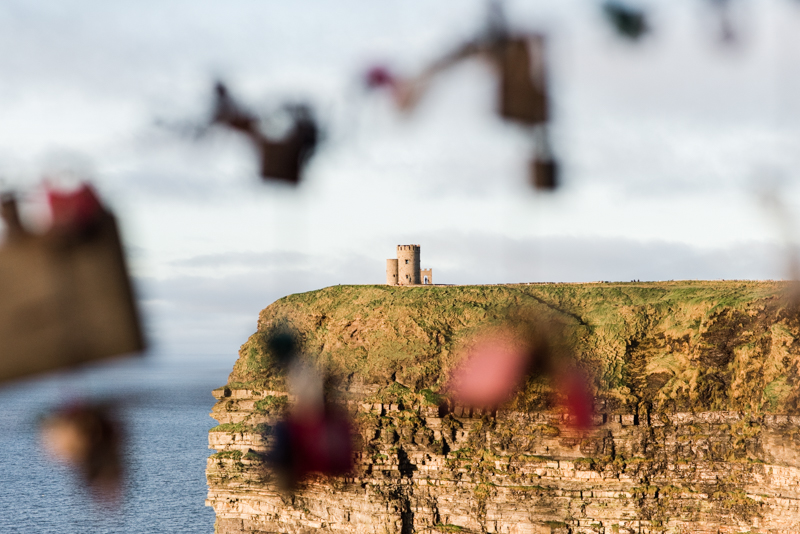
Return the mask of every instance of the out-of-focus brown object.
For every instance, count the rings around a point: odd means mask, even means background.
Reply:
[[[528,38],[512,38],[499,45],[496,56],[500,77],[500,115],[507,119],[533,125],[548,122],[548,103],[545,83],[544,62],[544,38],[540,35],[535,35]]]
[[[497,112],[503,119],[515,122],[529,129],[541,156],[531,162],[531,184],[538,190],[555,190],[558,185],[555,165],[550,149],[546,126],[550,119],[550,111],[546,63],[546,38],[540,34],[514,34],[510,32],[498,3],[492,3],[486,28],[474,39],[470,40],[433,62],[415,77],[403,78],[395,75],[387,67],[375,66],[365,72],[364,83],[368,89],[386,88],[390,90],[396,106],[403,111],[411,111],[420,100],[433,78],[443,71],[464,60],[475,58],[483,59],[493,66],[498,76]]]
[[[295,183],[299,182],[302,169],[315,150],[318,139],[318,130],[309,108],[305,106],[296,106],[291,109],[293,125],[289,133],[281,141],[274,141],[265,137],[261,139],[259,145],[261,157],[261,177],[266,178],[275,178]]]
[[[214,107],[211,120],[212,124],[218,124],[223,125],[247,135],[253,135],[257,132],[258,122],[258,118],[242,107],[232,98],[226,85],[221,82],[217,82],[214,89],[215,93],[215,98]]]
[[[424,93],[432,79],[441,72],[463,60],[471,58],[483,58],[495,67],[499,79],[498,112],[503,118],[531,126],[546,123],[549,119],[545,50],[545,38],[542,34],[522,35],[511,35],[496,31],[467,43],[433,63],[414,78],[401,78],[392,74],[386,67],[378,66],[370,68],[365,75],[365,83],[368,88],[388,87],[392,90],[395,102],[400,109],[407,110],[413,109]]]
[[[28,232],[20,222],[15,199],[8,194],[2,198],[2,214],[6,229],[6,240],[0,248],[0,381],[74,366],[78,364],[124,354],[141,352],[145,346],[114,216],[102,207],[91,187],[84,186],[73,194],[54,193],[50,195],[54,224],[49,233],[38,235]]]
[[[123,474],[122,457],[121,453],[123,432],[120,424],[112,415],[107,406],[96,404],[87,404],[79,403],[57,410],[45,417],[41,423],[41,438],[44,449],[56,459],[76,469],[80,474],[84,482],[100,498],[116,498],[119,492]]]
[[[738,33],[734,24],[731,6],[731,0],[710,0],[712,5],[716,12],[718,21],[718,31],[719,39],[722,44],[729,45],[735,44],[738,39]]]
[[[555,190],[558,186],[558,168],[556,163],[551,160],[545,160],[534,158],[530,163],[530,180],[532,185],[539,190]]]
[[[276,179],[296,184],[300,181],[302,170],[318,144],[319,132],[317,124],[309,107],[305,105],[286,106],[292,121],[292,126],[287,134],[281,139],[272,139],[262,133],[259,119],[236,102],[231,96],[226,86],[221,82],[217,82],[215,89],[215,102],[210,123],[226,127],[245,135],[257,151],[260,163],[260,175],[265,179]]]

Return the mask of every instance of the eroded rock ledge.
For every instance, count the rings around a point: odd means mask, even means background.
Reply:
[[[294,496],[283,495],[264,481],[261,461],[270,444],[268,429],[225,429],[210,433],[210,446],[221,452],[208,459],[209,505],[215,508],[219,534],[328,531],[361,533],[412,532],[583,533],[741,532],[800,533],[800,458],[797,437],[800,430],[800,417],[768,415],[759,418],[733,412],[677,413],[648,420],[647,414],[598,414],[594,430],[578,432],[563,424],[563,415],[499,411],[496,415],[465,414],[460,408],[444,416],[436,406],[404,406],[352,403],[366,451],[360,453],[353,478],[311,480]],[[229,398],[220,395],[220,415],[234,424],[251,416],[248,408],[267,397],[257,391],[233,390]],[[275,420],[267,414],[249,421],[268,425]]]

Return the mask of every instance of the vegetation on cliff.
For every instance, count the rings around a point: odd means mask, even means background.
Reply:
[[[799,413],[797,382],[800,377],[800,324],[796,310],[784,296],[787,283],[730,281],[720,282],[685,281],[648,283],[544,284],[487,286],[413,287],[371,286],[337,286],[281,298],[261,312],[257,330],[240,349],[240,356],[229,379],[230,386],[284,390],[283,380],[265,338],[272,328],[289,325],[299,333],[304,351],[340,380],[346,390],[361,386],[384,398],[410,396],[422,402],[435,403],[451,369],[458,363],[459,348],[471,341],[479,330],[523,317],[535,317],[544,325],[558,324],[559,338],[570,348],[580,366],[592,377],[596,396],[609,406],[634,411],[644,406],[655,411],[736,411]],[[546,407],[554,395],[546,377],[534,376],[512,402],[518,410]]]

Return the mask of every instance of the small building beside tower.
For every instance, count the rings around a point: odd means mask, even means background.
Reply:
[[[419,285],[432,284],[432,269],[420,270],[420,245],[397,245],[397,259],[387,259],[387,265],[386,272],[388,285]]]

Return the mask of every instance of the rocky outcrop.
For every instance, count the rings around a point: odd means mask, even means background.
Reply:
[[[461,532],[524,533],[800,533],[800,415],[796,411],[797,325],[774,284],[728,285],[687,299],[681,309],[679,299],[667,300],[660,290],[650,302],[627,303],[614,324],[606,308],[593,306],[589,288],[576,299],[559,301],[557,313],[575,315],[582,330],[575,343],[582,360],[596,362],[594,425],[581,431],[573,427],[555,403],[532,402],[531,392],[543,389],[531,384],[516,400],[494,411],[469,410],[433,393],[442,376],[428,375],[414,384],[395,371],[385,380],[367,370],[341,378],[339,396],[356,423],[356,468],[348,477],[313,477],[292,494],[277,490],[263,460],[272,443],[271,430],[290,402],[279,378],[253,367],[253,338],[245,347],[228,385],[213,391],[218,401],[211,415],[222,423],[208,434],[210,447],[218,451],[208,459],[209,504],[217,513],[216,533],[225,534],[300,533],[320,531],[363,533]],[[377,326],[376,312],[362,307],[334,337],[335,309],[321,321],[309,303],[327,297],[324,290],[302,302],[279,302],[263,311],[258,328],[262,332],[291,308],[298,311],[292,322],[302,325],[305,316],[318,328],[305,339],[313,344],[323,330],[328,348],[316,352],[321,355],[347,347],[348,338],[354,351],[369,341],[367,330],[352,324],[395,330],[398,325]],[[437,331],[446,340],[461,328],[471,331],[476,322],[463,319],[458,327],[427,312],[431,330],[404,334],[423,336],[440,349],[424,353],[429,360],[453,346],[436,342]],[[487,307],[474,321],[483,323],[493,318]],[[730,290],[742,297],[737,303],[730,300]],[[373,299],[373,310],[389,304]],[[557,307],[537,293],[548,309]],[[616,375],[610,370],[621,361],[623,365]]]

